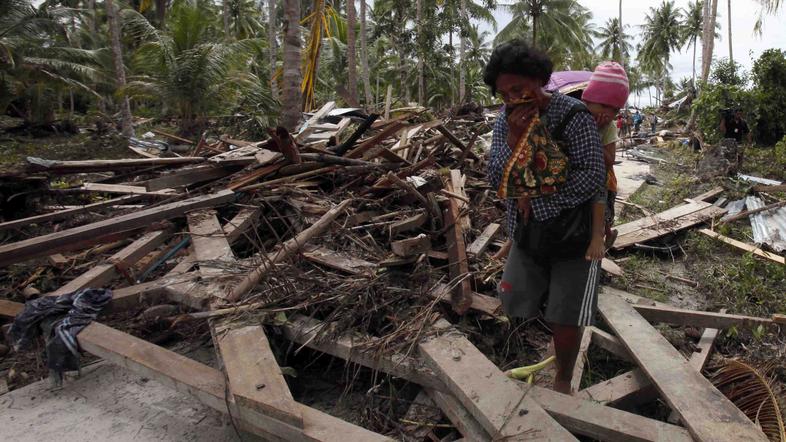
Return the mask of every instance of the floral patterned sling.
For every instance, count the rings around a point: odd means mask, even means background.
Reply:
[[[566,182],[568,169],[568,158],[550,134],[544,122],[537,113],[531,118],[529,124],[515,146],[509,159],[504,167],[502,178],[497,194],[501,198],[518,198],[523,196],[538,197],[555,193],[558,186]]]

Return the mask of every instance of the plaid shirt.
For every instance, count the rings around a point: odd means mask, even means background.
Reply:
[[[566,154],[569,161],[567,181],[555,194],[531,199],[532,214],[536,220],[543,221],[556,216],[564,209],[575,207],[604,191],[604,182],[606,173],[597,126],[589,113],[580,112],[566,125],[563,134],[567,149]],[[504,167],[512,152],[507,143],[508,125],[503,111],[497,119],[494,126],[487,173],[492,188],[498,189],[502,176]],[[545,114],[545,123],[549,131],[554,131],[564,117],[578,100],[559,93],[553,93]],[[515,231],[518,215],[515,199],[507,199],[505,203],[507,211],[507,224],[508,232],[511,237]]]

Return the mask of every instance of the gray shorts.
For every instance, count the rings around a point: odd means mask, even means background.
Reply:
[[[587,326],[592,325],[597,307],[597,294],[599,289],[600,261],[587,261],[584,257],[564,260],[536,261],[517,246],[514,242],[506,262],[501,281],[498,286],[498,293],[501,299],[505,314],[510,317],[531,318],[537,316],[545,301],[544,318],[547,322],[564,325]]]

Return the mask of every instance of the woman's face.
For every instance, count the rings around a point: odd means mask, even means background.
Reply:
[[[540,80],[535,79],[514,74],[503,73],[497,77],[496,84],[497,95],[502,99],[508,109],[518,106],[530,103],[534,103],[534,99],[543,86]]]

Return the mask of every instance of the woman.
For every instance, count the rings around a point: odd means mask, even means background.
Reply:
[[[506,315],[513,317],[530,318],[537,315],[542,303],[546,302],[544,316],[553,331],[557,369],[554,385],[555,390],[570,394],[570,383],[581,337],[581,327],[591,325],[596,308],[600,260],[587,261],[584,256],[591,233],[591,203],[604,188],[605,168],[597,127],[592,117],[580,101],[558,93],[548,93],[543,90],[552,73],[553,65],[546,55],[530,47],[522,40],[513,40],[495,48],[484,73],[484,81],[506,104],[505,110],[495,122],[488,172],[490,182],[494,188],[499,188],[504,168],[510,158],[511,150],[525,132],[534,115],[539,115],[554,139],[560,140],[568,161],[567,181],[552,194],[539,197],[506,200],[508,232],[515,236],[499,286],[499,292]],[[523,97],[533,98],[519,105]]]

